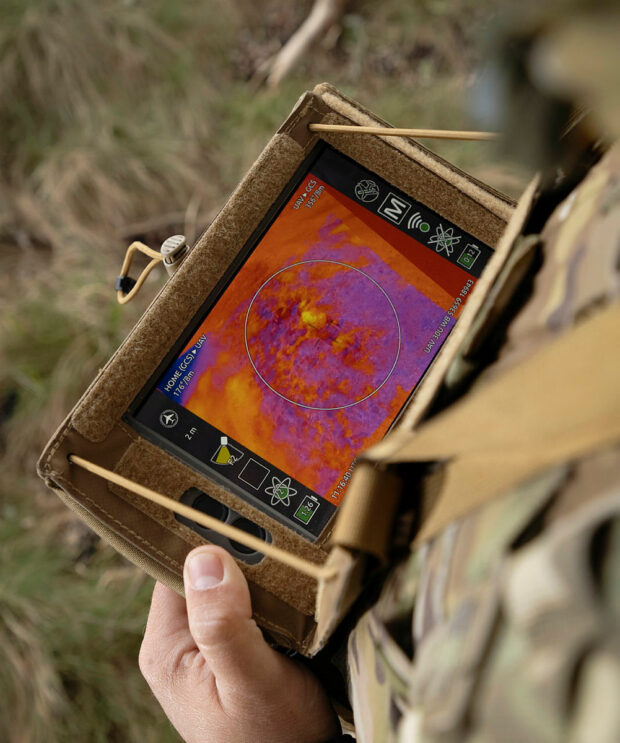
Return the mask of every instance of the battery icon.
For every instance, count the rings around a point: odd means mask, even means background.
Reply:
[[[480,249],[476,245],[468,243],[458,258],[457,263],[467,269],[471,269],[480,254]]]
[[[309,523],[320,504],[313,496],[306,496],[301,504],[295,512],[294,517],[298,520],[307,525]]]

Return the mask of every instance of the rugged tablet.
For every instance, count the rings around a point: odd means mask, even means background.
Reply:
[[[380,439],[392,425],[451,330],[492,251],[488,246],[374,173],[322,142],[311,152],[130,409],[127,420],[146,438],[214,479],[283,524],[313,541],[320,535],[343,500],[357,454]]]

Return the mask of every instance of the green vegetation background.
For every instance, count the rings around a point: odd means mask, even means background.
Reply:
[[[122,309],[116,304],[112,287],[127,243],[140,238],[156,248],[167,235],[183,231],[191,241],[204,229],[302,92],[322,80],[330,81],[396,125],[465,128],[471,125],[463,111],[481,52],[480,40],[493,27],[495,4],[487,0],[395,0],[351,2],[339,28],[329,33],[276,91],[256,87],[251,78],[258,67],[282,46],[308,13],[312,1],[194,0],[2,0],[0,7],[0,457],[0,739],[13,743],[95,741],[162,743],[178,740],[138,673],[136,658],[153,583],[85,529],[35,477],[36,455],[91,379],[136,321],[165,278],[156,271],[136,301]],[[515,196],[523,177],[504,164],[488,143],[432,145],[451,161]]]

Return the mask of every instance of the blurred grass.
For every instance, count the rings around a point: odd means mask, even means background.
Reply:
[[[65,741],[164,742],[177,739],[139,675],[136,660],[152,582],[91,536],[36,478],[36,455],[80,394],[138,318],[164,277],[151,276],[138,300],[122,309],[115,303],[112,287],[126,244],[140,238],[155,246],[169,234],[182,230],[192,241],[206,226],[302,92],[322,80],[330,81],[397,126],[471,127],[462,107],[480,54],[478,39],[491,24],[497,5],[489,0],[395,0],[352,2],[338,32],[330,33],[277,91],[258,90],[249,82],[254,71],[288,39],[311,6],[311,0],[289,3],[272,0],[202,0],[192,3],[162,0],[3,0],[0,10],[0,451],[0,730],[7,743],[61,743]],[[523,174],[504,164],[489,144],[433,143],[442,156],[514,195],[523,184]]]
[[[150,582],[136,571],[124,566],[108,549],[97,552],[89,562],[88,569],[76,571],[76,564],[65,544],[54,537],[67,531],[71,518],[68,513],[46,514],[42,523],[23,502],[20,506],[4,507],[0,529],[0,642],[2,649],[2,673],[0,677],[0,717],[5,740],[18,741],[173,741],[179,739],[156,709],[135,669],[135,652],[144,624],[144,611],[150,592]]]

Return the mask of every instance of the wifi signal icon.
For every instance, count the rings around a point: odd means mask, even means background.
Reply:
[[[408,229],[412,231],[418,228],[421,232],[425,233],[429,232],[430,228],[429,223],[424,220],[419,212],[415,212],[409,219],[407,225]]]

